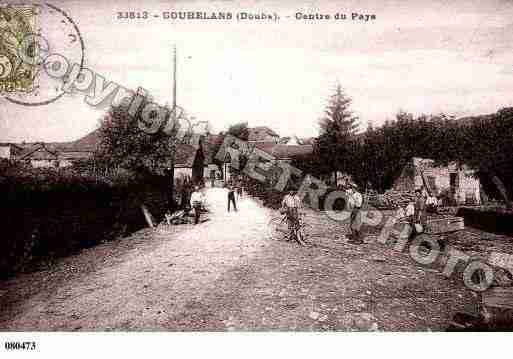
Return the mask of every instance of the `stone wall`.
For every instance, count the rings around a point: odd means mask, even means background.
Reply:
[[[443,192],[449,192],[457,204],[481,204],[480,187],[480,183],[479,179],[473,176],[474,172],[466,167],[459,168],[456,164],[451,164],[447,166],[434,166],[434,161],[416,158],[414,158],[403,170],[400,176],[394,183],[393,189],[400,191],[411,191],[423,187],[424,183],[422,176],[422,172],[430,185],[434,187],[435,194],[438,195]],[[454,193],[451,189],[451,176],[453,176],[455,182]]]
[[[457,204],[477,204],[481,203],[480,192],[480,183],[479,179],[473,176],[474,172],[465,167],[460,169],[456,165],[452,164],[446,167],[432,167],[424,169],[424,174],[429,183],[432,178],[432,183],[434,182],[436,195],[444,191],[449,191],[451,194],[451,175],[455,180],[454,195],[454,199]],[[416,187],[422,186],[423,181],[419,170],[415,177],[415,183]]]

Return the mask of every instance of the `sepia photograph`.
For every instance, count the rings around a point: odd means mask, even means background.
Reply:
[[[42,351],[46,333],[105,335],[122,332],[134,335],[186,332],[194,338],[214,332],[223,340],[234,333],[263,334],[272,339],[280,335],[335,334],[348,342],[365,332],[364,347],[383,334],[396,333],[406,342],[405,333],[456,332],[511,332],[513,324],[513,0],[444,0],[280,1],[262,0],[0,1],[0,350],[5,353]]]

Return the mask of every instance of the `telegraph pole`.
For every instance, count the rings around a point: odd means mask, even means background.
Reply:
[[[175,198],[174,194],[175,190],[174,185],[174,173],[176,150],[176,140],[172,137],[170,138],[171,144],[171,162],[169,172],[170,186],[168,196],[168,205],[171,212],[173,212],[176,208]],[[177,125],[176,124],[177,103],[176,102],[176,61],[176,44],[173,47],[173,94],[172,105],[171,118],[173,126]]]
[[[173,53],[173,110],[176,110],[176,104],[177,106],[176,99],[176,75],[177,77],[176,64],[177,60],[176,59],[176,44],[173,49],[174,50]]]

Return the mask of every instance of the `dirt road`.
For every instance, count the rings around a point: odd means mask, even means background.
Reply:
[[[132,236],[92,248],[62,260],[52,269],[22,275],[0,284],[0,330],[72,331],[145,330],[183,331],[196,330],[443,330],[455,312],[471,308],[475,300],[458,280],[445,278],[436,271],[418,267],[403,253],[398,253],[373,242],[354,247],[345,243],[345,225],[331,221],[320,214],[312,214],[310,220],[318,230],[309,247],[302,247],[286,242],[270,240],[267,235],[267,224],[273,213],[250,198],[243,198],[238,204],[240,212],[226,212],[226,192],[222,189],[209,189],[207,195],[211,211],[209,221],[196,225],[173,226],[169,231],[142,230]]]

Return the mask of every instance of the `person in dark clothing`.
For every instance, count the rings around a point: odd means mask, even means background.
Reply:
[[[167,204],[167,208],[169,213],[174,213],[176,210],[178,205],[175,199],[174,192],[174,182],[173,172],[169,169],[165,169],[164,174],[165,172],[166,182],[166,186]]]
[[[238,179],[237,184],[237,197],[238,199],[242,198],[243,190],[242,180],[240,179]]]
[[[425,229],[427,223],[426,202],[421,189],[416,189],[415,194],[416,198],[413,204],[413,214],[410,218],[411,233],[410,234],[409,239],[412,240],[419,234],[423,233]]]
[[[230,212],[230,205],[232,202],[234,210],[237,211],[236,203],[235,198],[235,188],[231,182],[228,186],[228,212]]]

